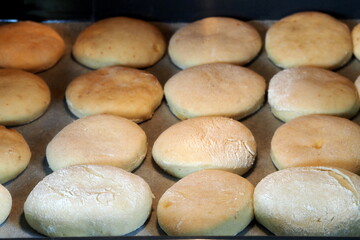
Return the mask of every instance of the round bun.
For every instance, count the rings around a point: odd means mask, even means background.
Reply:
[[[233,236],[243,230],[252,220],[254,216],[253,209],[253,195],[254,187],[249,181],[242,177],[235,174],[219,170],[204,170],[192,174],[178,181],[163,194],[160,199],[157,208],[157,212],[158,222],[160,226],[168,235],[181,236],[222,236],[226,235]]]
[[[149,216],[152,204],[152,193],[150,187],[142,178],[138,176],[118,168],[111,166],[78,165],[56,171],[47,176],[35,186],[25,201],[24,208],[25,219],[32,228],[44,235],[51,237],[99,236],[106,236],[123,235],[131,232],[142,226]]]
[[[299,12],[286,17],[275,23],[271,26],[267,32],[265,40],[265,48],[269,58],[279,67],[286,68],[301,66],[308,66],[325,68],[330,69],[334,69],[342,66],[349,61],[352,56],[352,42],[350,29],[347,25],[327,14],[316,12]]]
[[[254,207],[256,220],[276,235],[281,236],[330,236],[334,237],[339,236],[349,237],[354,236],[360,236],[360,231],[359,227],[360,221],[359,201],[360,183],[360,177],[349,171],[326,167],[300,167],[284,169],[273,173],[267,176],[259,182],[255,188],[254,195]]]
[[[201,117],[183,121],[176,124],[165,130],[156,140],[153,146],[152,153],[154,159],[157,164],[168,173],[176,177],[181,178],[191,173],[204,169],[221,169],[241,175],[248,171],[252,166],[256,157],[256,142],[251,132],[246,126],[239,122],[229,118],[219,117]]]
[[[86,73],[74,79],[68,86],[66,90],[66,101],[69,108],[72,113],[79,118],[91,115],[104,113],[117,115],[131,120],[135,122],[141,122],[151,118],[155,110],[161,103],[163,96],[163,92],[162,87],[157,78],[150,73],[142,70],[117,66],[113,66]]]
[[[356,123],[344,118],[325,115],[307,115],[292,120],[279,127],[275,132],[271,142],[271,158],[277,168],[282,169],[291,167],[312,166],[325,166],[342,168],[360,175],[360,126]]]
[[[12,205],[12,198],[10,193],[5,187],[0,184],[0,207],[1,205],[0,212],[0,226],[6,220],[9,215],[11,211]]]
[[[356,80],[355,79],[355,84],[358,94],[359,98],[360,96],[360,74]]]
[[[119,65],[138,68],[143,68],[148,67],[156,63],[164,55],[166,48],[166,44],[163,35],[156,27],[149,23],[142,20],[125,17],[114,17],[98,21],[91,25],[79,34],[73,47],[73,55],[78,62],[90,68],[96,69],[110,66]]]
[[[169,79],[164,86],[164,93],[169,107],[172,113],[181,120],[203,116],[217,116],[230,117],[238,120],[247,116],[255,112],[262,106],[266,89],[266,83],[264,78],[255,72],[247,68],[230,64],[218,63],[213,63],[193,67],[180,71]]]
[[[353,28],[351,35],[352,33],[353,49],[353,53],[355,57],[359,60],[360,60],[360,23]]]
[[[56,64],[63,55],[65,50],[65,43],[61,36],[53,29],[45,24],[28,21],[23,21],[21,22],[11,23],[0,26],[0,68],[11,68],[20,69],[31,72],[38,72],[49,69]]]
[[[219,62],[243,65],[251,61],[259,52],[262,46],[262,41],[260,35],[253,26],[245,22],[233,18],[223,17],[208,17],[189,24],[179,29],[171,38],[169,44],[169,55],[173,63],[182,69],[198,65],[210,63]]]
[[[12,69],[0,69],[0,124],[9,126],[23,124],[30,122],[42,116],[49,106],[51,99],[49,87],[47,86],[46,82],[36,75],[22,70]]]
[[[29,147],[26,141],[21,134],[14,129],[8,129],[0,125],[0,184],[4,183],[15,178],[22,172],[25,170],[29,163],[31,158],[31,152]]]
[[[128,171],[132,171],[142,163],[147,151],[147,139],[145,133],[140,126],[129,120],[116,116],[103,114],[101,115],[95,115],[76,120],[65,127],[50,141],[46,149],[46,155],[49,166],[54,171],[58,169],[73,165],[85,164],[110,165],[118,167]]]
[[[359,109],[360,103],[357,91],[353,82],[337,73],[325,69],[310,67],[296,67],[283,70],[274,75],[270,81],[268,91],[268,100],[273,114],[281,120],[286,122],[292,119],[303,115],[314,114],[326,114],[349,118],[355,115]]]

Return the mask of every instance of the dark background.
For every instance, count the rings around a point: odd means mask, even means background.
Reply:
[[[337,18],[344,19],[360,19],[360,0],[264,0],[181,0],[177,1],[173,0],[19,0],[3,1],[0,9],[0,19],[5,20],[30,20],[37,21],[50,20],[73,21],[94,21],[108,17],[119,16],[125,16],[141,18],[145,20],[154,21],[179,22],[184,21],[193,21],[204,17],[213,16],[222,16],[235,17],[244,20],[269,20],[278,19],[295,12],[311,10],[324,12],[332,15]]]

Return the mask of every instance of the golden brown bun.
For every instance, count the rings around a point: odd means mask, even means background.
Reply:
[[[181,178],[193,172],[205,169],[220,169],[235,173],[240,175],[245,173],[252,167],[256,157],[256,142],[251,132],[246,126],[239,122],[229,118],[219,117],[200,117],[183,121],[176,124],[165,130],[156,140],[153,146],[152,152],[155,162],[163,169],[171,175]]]
[[[350,29],[347,25],[327,14],[316,12],[300,12],[288,16],[278,21],[271,26],[267,32],[265,40],[265,48],[269,58],[278,66],[283,68],[287,68],[299,66],[305,66],[320,67],[330,69],[334,69],[342,66],[349,61],[352,56],[352,42]]]
[[[47,109],[51,100],[50,91],[45,81],[36,75],[22,70],[12,69],[0,69],[0,124],[9,126],[23,124],[30,122],[42,116]]]
[[[179,29],[171,38],[169,44],[169,54],[173,63],[182,69],[198,65],[210,63],[219,62],[243,65],[251,61],[259,52],[262,45],[262,41],[260,35],[254,27],[247,23],[233,18],[225,17],[209,17],[194,22]]]
[[[150,73],[142,70],[117,66],[113,66],[86,73],[74,79],[68,86],[66,90],[66,102],[71,112],[79,118],[91,115],[104,113],[117,115],[137,122],[141,122],[151,118],[155,110],[161,103],[163,96],[163,92],[162,87],[156,77]]]
[[[359,23],[352,29],[352,33],[353,49],[353,53],[355,57],[359,60],[360,60],[360,23]]]
[[[181,120],[203,116],[219,116],[230,117],[238,120],[247,116],[255,112],[262,106],[266,89],[265,79],[255,72],[247,68],[230,64],[218,63],[212,63],[193,67],[180,71],[169,79],[164,86],[164,92],[167,102],[172,113]]]
[[[219,170],[203,170],[187,176],[177,182],[162,195],[159,201],[157,209],[157,214],[159,225],[168,235],[181,236],[234,236],[245,228],[252,220],[254,216],[253,211],[253,195],[254,187],[249,181],[235,174]]]
[[[65,44],[63,39],[57,32],[47,25],[30,21],[22,21],[24,22],[11,23],[0,26],[0,68],[14,68],[32,72],[39,72],[50,68],[56,64],[63,55],[65,50]]]
[[[47,176],[35,186],[25,201],[24,208],[25,219],[30,226],[40,233],[50,237],[100,236],[114,236],[123,235],[133,231],[143,225],[151,212],[152,200],[152,193],[150,187],[141,177],[118,168],[111,166],[79,165],[62,169],[54,172]]]
[[[76,120],[65,127],[50,141],[46,149],[46,155],[50,168],[54,171],[58,169],[73,165],[85,164],[110,165],[118,167],[128,171],[132,171],[142,163],[147,151],[147,141],[145,133],[139,125],[127,119],[112,115],[101,114],[91,116]]]
[[[360,216],[359,205],[360,177],[354,173],[344,170],[327,167],[297,167],[280,170],[267,176],[259,182],[255,188],[254,195],[254,207],[256,220],[276,235],[283,236],[344,236],[342,237],[360,236]]]
[[[8,129],[3,126],[0,126],[0,184],[4,183],[15,178],[22,172],[23,172],[28,165],[30,161],[31,156],[31,152],[29,147],[26,141],[21,134],[14,129]]]
[[[90,68],[97,69],[110,66],[117,65],[139,68],[143,68],[148,67],[156,63],[164,55],[166,48],[166,44],[163,35],[156,27],[149,23],[138,19],[123,17],[114,17],[101,20],[94,23],[80,33],[73,47],[73,54],[76,60],[82,64]]]
[[[360,126],[356,123],[344,118],[326,115],[308,115],[293,119],[278,128],[275,132],[271,142],[271,158],[278,169],[293,167],[308,166],[325,166],[342,168],[360,175]]]
[[[273,114],[281,120],[286,122],[292,119],[303,115],[314,114],[326,114],[349,118],[353,117],[359,111],[360,103],[357,91],[353,82],[337,73],[325,69],[310,67],[296,67],[283,70],[274,75],[270,81],[268,91],[268,100]]]
[[[10,193],[5,187],[0,184],[0,207],[1,205],[0,212],[0,226],[6,220],[9,215],[11,211],[12,205],[12,198]]]

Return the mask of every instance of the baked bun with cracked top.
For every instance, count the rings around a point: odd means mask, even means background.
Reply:
[[[347,78],[337,73],[325,69],[310,67],[296,67],[283,70],[274,75],[270,80],[268,91],[268,99],[272,112],[276,117],[285,122],[300,116],[311,114],[325,114],[338,116],[346,118],[351,118],[359,111],[360,103],[359,97],[354,83]]]
[[[42,116],[48,108],[50,104],[51,98],[50,90],[46,82],[41,78],[35,74],[18,69],[0,69],[0,124],[3,125],[10,126],[24,124],[28,123]]]
[[[131,120],[138,123],[150,119],[156,109],[161,103],[163,96],[163,89],[156,76],[146,71],[126,67],[114,66],[101,69],[83,74],[76,78],[68,85],[65,93],[67,105],[72,113],[79,118],[96,114],[114,114]]]
[[[102,236],[115,236],[127,234],[141,227],[150,215],[153,195],[149,186],[141,177],[116,167],[110,166],[88,165],[78,165],[61,169],[52,173],[39,182],[30,193],[25,201],[24,208],[25,219],[31,227],[40,233],[50,237]]]
[[[230,117],[238,120],[247,116],[257,111],[263,105],[266,88],[266,83],[264,78],[252,70],[247,68],[230,64],[218,63],[211,63],[185,69],[177,73],[166,82],[164,88],[164,92],[167,103],[172,113],[178,118],[182,120],[202,116],[217,116]]]
[[[277,236],[341,236],[345,237],[360,236],[360,231],[359,227],[360,221],[359,201],[360,183],[360,177],[354,173],[341,169],[326,167],[296,167],[285,169],[269,174],[259,182],[255,188],[254,195],[254,207],[256,220]]]
[[[78,119],[64,127],[48,144],[46,150],[46,155],[49,166],[53,171],[69,166],[83,164],[110,165],[118,167],[128,171],[132,171],[140,165],[146,156],[147,150],[147,138],[145,133],[139,125],[127,119],[113,115],[107,114],[100,114]]]
[[[350,120],[344,118],[327,115],[306,115],[294,119],[284,124],[277,129],[274,134],[271,141],[271,157],[273,162],[278,169],[282,169],[291,167],[312,166],[325,166],[342,168],[360,175],[360,126],[356,123]]]
[[[110,66],[118,65],[137,68],[143,68],[148,67],[156,63],[164,54],[166,50],[166,45],[164,37],[158,28],[148,22],[138,19],[126,17],[112,17],[106,19],[100,20],[94,23],[81,32],[77,38],[72,51],[73,55],[77,61],[86,66],[93,69],[97,69]]]
[[[284,68],[303,66],[322,67],[320,68],[333,69],[338,68],[344,65],[351,59],[353,50],[351,34],[349,27],[344,23],[327,14],[313,11],[307,12],[299,12],[283,18],[273,24],[267,31],[265,41],[265,48],[268,56],[273,63],[278,66]]]
[[[252,220],[254,216],[253,209],[253,196],[254,186],[245,178],[229,172],[218,170],[203,170],[191,174],[178,181],[165,192],[161,197],[158,203],[157,212],[158,222],[160,226],[168,235],[177,236],[234,236],[243,230]]]
[[[225,17],[208,17],[189,24],[177,30],[170,40],[168,49],[170,58],[175,65],[182,69],[203,64],[219,62],[243,65],[249,62],[257,56],[262,46],[262,41],[260,35],[256,29],[250,24],[233,18]]]
[[[11,211],[12,205],[12,198],[10,193],[4,186],[0,184],[0,207],[1,205],[0,212],[0,226],[8,217]]]
[[[65,44],[63,38],[52,28],[46,24],[29,21],[22,21],[14,23],[10,23],[0,26],[0,68],[11,68],[20,69],[31,72],[38,72],[46,70],[54,66],[60,59],[63,55],[65,50]]]
[[[257,153],[255,140],[250,130],[243,124],[230,118],[220,117],[199,117],[180,122],[173,125],[160,134],[154,143],[152,150],[152,154],[155,161],[161,168],[171,175],[180,178],[184,177],[190,173],[205,169],[219,169],[235,173],[241,175],[248,171],[253,166]]]
[[[25,170],[29,163],[31,158],[31,151],[28,144],[24,138],[19,132],[14,129],[8,129],[5,127],[0,125],[0,184],[5,183],[17,177],[21,173]]]

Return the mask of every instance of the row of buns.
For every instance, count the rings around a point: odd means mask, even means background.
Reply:
[[[249,68],[225,63],[209,63],[182,70],[175,74],[167,80],[163,87],[156,76],[145,70],[119,66],[111,66],[88,72],[77,77],[68,84],[65,93],[66,104],[69,110],[78,118],[104,113],[117,115],[139,123],[149,120],[160,105],[164,97],[170,110],[178,119],[182,120],[204,116],[221,116],[241,120],[258,111],[263,105],[267,97],[268,102],[275,117],[285,122],[300,116],[311,114],[326,114],[348,118],[353,118],[360,110],[360,77],[355,82],[337,73],[326,69],[311,67],[295,67],[279,71],[270,80],[268,86],[264,77]],[[45,81],[35,74],[16,69],[0,69],[0,101],[1,105],[0,124],[7,126],[14,126],[28,123],[42,116],[49,107],[51,98],[49,88]]]
[[[155,141],[152,147],[152,155],[155,162],[167,173],[178,178],[184,177],[191,173],[202,169],[211,168],[226,170],[240,175],[244,174],[253,167],[258,151],[255,139],[251,131],[242,123],[231,118],[210,116],[190,119],[179,122],[171,126],[161,133]],[[80,164],[93,164],[112,165],[131,172],[140,166],[144,159],[148,150],[147,136],[140,126],[130,120],[110,114],[98,114],[79,119],[65,126],[48,144],[46,150],[46,156],[49,167],[54,171],[68,166]],[[360,173],[359,162],[360,126],[356,123],[347,119],[334,116],[318,114],[311,114],[296,118],[280,126],[274,133],[271,140],[271,157],[276,167],[280,169],[292,167],[322,165],[343,168],[358,174]],[[8,129],[2,126],[0,133],[2,137],[1,153],[2,163],[0,183],[5,183],[19,175],[28,166],[31,156],[31,152],[24,138],[14,129]]]
[[[72,54],[77,61],[87,67],[95,69],[116,65],[138,68],[146,68],[158,62],[163,56],[167,50],[173,63],[181,69],[208,63],[219,62],[243,65],[253,60],[258,54],[263,46],[261,37],[257,29],[250,24],[234,18],[226,17],[208,17],[183,26],[172,35],[167,46],[163,33],[155,26],[143,20],[126,17],[112,17],[95,22],[81,31],[72,47]],[[355,26],[351,31],[346,24],[325,13],[312,11],[296,13],[285,17],[274,23],[266,33],[264,46],[268,56],[277,66],[284,68],[300,66],[310,66],[331,69],[335,69],[344,65],[349,61],[353,54],[358,58],[360,46],[360,26]],[[0,57],[0,67],[21,69],[32,72],[39,72],[49,69],[57,63],[64,53],[65,45],[63,38],[54,30],[45,24],[28,21],[23,21],[15,23],[5,24],[0,27],[1,50],[4,54]]]
[[[317,219],[313,216],[301,221],[309,223],[305,227],[296,225],[295,221],[289,226],[284,227],[291,213],[292,205],[280,205],[277,209],[285,209],[284,217],[278,213],[268,214],[275,206],[261,206],[265,202],[262,197],[269,199],[276,188],[281,192],[274,197],[274,202],[282,202],[275,198],[282,194],[293,199],[288,190],[266,183],[267,188],[264,194],[260,184],[255,196],[253,186],[240,176],[253,166],[256,156],[256,144],[251,132],[239,122],[232,119],[242,119],[260,108],[265,98],[266,85],[263,77],[244,67],[221,63],[213,63],[186,68],[175,77],[186,80],[193,74],[192,81],[183,83],[184,99],[188,99],[192,105],[202,101],[190,99],[189,93],[193,87],[194,92],[204,91],[206,85],[212,91],[210,95],[215,95],[222,91],[228,95],[230,90],[235,89],[234,93],[243,91],[243,95],[252,95],[240,99],[242,110],[234,115],[224,115],[224,117],[199,117],[198,115],[186,116],[183,109],[175,112],[171,97],[180,95],[181,86],[176,86],[171,90],[170,84],[164,87],[164,94],[173,113],[182,121],[165,131],[154,144],[152,153],[156,163],[168,173],[184,179],[164,194],[157,208],[158,220],[162,229],[170,235],[235,235],[247,226],[255,216],[265,226],[276,235],[360,235],[357,227],[358,219],[356,208],[358,200],[358,177],[346,171],[327,167],[297,170],[288,170],[288,175],[293,176],[300,172],[299,179],[306,178],[307,173],[326,174],[331,178],[331,184],[339,183],[341,192],[338,196],[354,193],[350,198],[356,206],[344,212],[353,214],[351,219],[339,218],[342,225],[335,225],[333,232],[327,222],[337,223],[332,216],[337,216],[346,209],[340,207],[330,214],[327,210],[325,216]],[[100,66],[98,70],[80,77],[78,86],[72,87],[80,90],[76,97],[82,99],[90,92],[104,92],[104,83],[99,82],[82,84],[81,81],[91,81],[93,73],[98,78],[111,79],[111,84],[99,99],[114,101],[112,91],[121,88],[124,95],[133,88],[146,90],[128,97],[128,106],[140,95],[148,94],[149,98],[142,99],[141,106],[150,104],[142,118],[125,116],[121,118],[108,115],[104,116],[98,112],[84,113],[67,99],[68,108],[80,119],[65,128],[48,144],[47,159],[54,173],[39,184],[30,195],[25,207],[25,216],[30,225],[43,234],[50,236],[101,235],[122,235],[134,230],[143,224],[149,216],[152,196],[145,183],[137,183],[132,189],[119,187],[119,183],[136,177],[116,168],[85,165],[78,167],[58,166],[54,164],[72,165],[82,164],[81,159],[91,160],[91,156],[100,155],[104,165],[112,165],[117,154],[111,150],[123,144],[132,161],[120,159],[118,167],[131,171],[137,168],[141,163],[147,150],[146,137],[137,124],[151,117],[155,109],[159,106],[163,93],[159,84],[154,76],[145,71],[127,67],[106,67]],[[344,168],[357,173],[359,155],[356,148],[359,141],[359,126],[344,118],[322,115],[308,115],[321,112],[306,112],[296,109],[290,118],[287,110],[284,118],[272,109],[275,116],[286,122],[283,126],[290,126],[280,139],[287,137],[285,151],[292,147],[298,149],[298,142],[292,145],[290,140],[296,139],[312,149],[329,153],[330,148],[332,158],[336,152],[343,158],[349,154],[349,162],[340,161],[334,156],[335,162],[319,164]],[[283,79],[280,74],[289,74],[296,77],[305,75],[304,79],[315,78],[316,84],[330,86],[315,94],[325,96],[325,100],[318,105],[326,108],[331,98],[337,105],[332,105],[330,114],[350,118],[356,114],[359,108],[359,98],[354,84],[335,73],[324,69],[308,66],[285,69],[276,77]],[[292,125],[299,121],[295,129],[300,130],[308,120],[313,127],[315,119],[319,121],[324,135],[317,135],[315,130],[303,133],[294,133]],[[288,155],[284,157],[285,163],[274,149],[271,156],[278,169],[287,168]],[[122,121],[118,132],[113,129],[109,132],[103,120],[95,120],[102,117],[116,121]],[[244,90],[235,88],[237,83],[232,80],[235,75],[245,76],[252,80],[248,84],[245,77],[239,85],[246,86]],[[345,146],[336,145],[335,138],[341,129],[348,131],[344,136],[352,136],[339,141]],[[104,212],[117,213],[121,219],[96,219]],[[77,224],[68,221],[75,214],[71,210],[79,208],[77,204],[83,206],[76,220]],[[302,181],[295,178],[283,187],[295,189]],[[313,222],[325,223],[311,232],[309,225]],[[199,76],[204,77],[206,84],[200,82],[196,88],[192,85]],[[95,178],[101,189],[97,189],[93,186],[85,186]],[[82,141],[84,134],[92,134],[90,144]],[[315,88],[314,84],[305,86],[301,93],[306,93]],[[114,139],[117,145],[111,146],[108,139],[114,137],[124,137],[124,139]],[[317,201],[316,194],[317,184],[309,183],[314,189],[314,197],[309,200]],[[189,205],[188,199],[193,200],[187,213],[181,204]],[[227,171],[199,171],[205,168],[215,168]],[[215,79],[231,79],[219,86]],[[220,100],[222,108],[235,105]],[[130,85],[129,76],[137,81],[136,87]],[[207,33],[212,32],[214,26],[210,25],[203,30]],[[108,46],[103,49],[101,54],[115,50]],[[126,194],[130,200],[119,199],[120,194]],[[157,53],[161,47],[152,44],[152,49]],[[132,194],[136,195],[134,199],[143,201],[135,206]],[[91,141],[96,141],[100,151],[91,145]],[[327,190],[328,181],[319,182]],[[91,111],[100,104],[93,101]],[[185,213],[195,218],[185,220]],[[175,196],[185,201],[176,203]],[[316,102],[311,96],[310,107]],[[332,205],[323,205],[319,206],[331,209]],[[324,127],[324,120],[329,121],[328,127]],[[341,110],[340,114],[334,110],[335,106]],[[167,160],[175,157],[175,164]],[[313,139],[308,140],[311,133],[315,135]],[[307,97],[301,100],[297,99],[296,103],[303,102]],[[299,157],[305,154],[295,151]],[[206,200],[208,204],[198,200],[202,198]],[[321,81],[330,78],[330,83]],[[62,181],[71,178],[71,183]],[[315,232],[327,228],[326,232]],[[228,131],[224,131],[224,126],[229,127]],[[82,148],[82,153],[74,152]],[[64,157],[64,153],[69,153],[69,157]],[[228,171],[238,173],[228,175]],[[224,180],[224,184],[219,183],[219,179]],[[234,189],[224,189],[232,185]],[[94,201],[98,209],[93,209]],[[308,204],[309,212],[314,212]],[[113,205],[121,206],[114,210]],[[85,164],[96,164],[96,156],[94,162]],[[111,127],[119,124],[112,122]],[[338,105],[339,101],[347,105]],[[193,159],[194,155],[199,155],[197,159]],[[79,178],[80,172],[85,176]],[[346,195],[344,201],[350,200]],[[240,191],[235,189],[239,184]],[[129,212],[136,209],[140,212]],[[113,225],[115,221],[121,225]],[[67,97],[72,94],[67,91]],[[120,176],[119,180],[112,180]],[[204,103],[210,102],[207,98]],[[79,156],[80,162],[76,162]]]

